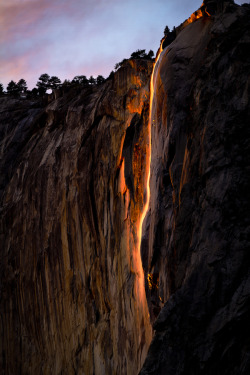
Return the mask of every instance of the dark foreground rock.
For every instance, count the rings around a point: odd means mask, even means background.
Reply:
[[[250,317],[250,202],[249,197],[250,175],[250,115],[249,111],[250,83],[250,5],[240,7],[229,5],[223,13],[212,17],[204,17],[186,26],[178,35],[174,42],[164,50],[157,71],[152,132],[151,193],[151,214],[148,218],[144,236],[144,268],[157,282],[147,291],[150,302],[151,319],[154,323],[155,334],[146,361],[140,374],[175,375],[186,374],[246,374],[250,374],[250,330],[248,322]],[[163,305],[161,301],[166,302],[155,322],[156,315]]]

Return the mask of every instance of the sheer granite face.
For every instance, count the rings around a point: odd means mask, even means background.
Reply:
[[[152,127],[151,186],[150,215],[148,219],[148,231],[144,236],[144,267],[147,273],[158,279],[158,286],[148,291],[148,298],[152,303],[150,310],[155,334],[141,374],[248,374],[250,369],[249,350],[249,331],[248,326],[250,285],[249,272],[249,210],[250,206],[248,188],[250,182],[249,175],[249,78],[250,58],[249,51],[250,5],[240,7],[228,4],[220,14],[196,20],[177,33],[176,39],[164,49],[158,72],[155,90],[155,121]]]
[[[1,148],[2,152],[1,169],[1,306],[1,366],[6,374],[27,373],[60,374],[108,374],[137,373],[142,365],[152,336],[145,293],[137,232],[144,203],[144,192],[146,181],[145,167],[148,159],[148,128],[149,84],[152,68],[152,61],[130,60],[112,78],[99,86],[73,89],[67,92],[57,91],[48,97],[49,104],[1,97]]]

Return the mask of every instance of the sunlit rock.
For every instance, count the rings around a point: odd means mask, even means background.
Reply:
[[[72,90],[67,93],[50,97],[50,103],[44,108],[37,103],[1,98],[1,248],[1,367],[6,374],[28,373],[59,374],[137,374],[144,361],[151,338],[151,328],[145,296],[144,277],[140,259],[138,233],[145,201],[146,169],[149,159],[148,111],[149,107],[149,85],[152,68],[151,61],[130,61],[101,86]]]

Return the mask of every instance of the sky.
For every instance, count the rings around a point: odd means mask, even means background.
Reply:
[[[17,82],[20,78],[26,79],[29,89],[33,88],[41,74],[47,73],[51,76],[58,76],[61,80],[68,79],[72,80],[74,76],[79,75],[93,76],[102,75],[107,78],[117,62],[130,57],[131,53],[139,49],[153,50],[156,54],[166,25],[171,29],[181,23],[200,7],[203,0],[48,0],[0,0],[0,82],[6,87],[10,80]],[[248,1],[234,1],[240,4]]]

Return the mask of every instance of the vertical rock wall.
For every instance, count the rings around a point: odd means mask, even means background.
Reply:
[[[148,115],[149,85],[152,63],[145,61],[130,61],[102,86],[72,91],[53,101],[44,109],[33,103],[1,98],[1,194],[1,291],[0,358],[2,374],[136,374],[144,361],[151,338],[151,329],[144,289],[144,282],[137,235],[141,213],[145,202],[146,164],[148,160]]]
[[[212,17],[204,17],[186,26],[171,45],[164,49],[156,77],[152,130],[151,189],[150,212],[144,230],[144,266],[151,282],[148,291],[149,306],[155,334],[141,374],[174,375],[183,374],[249,374],[250,369],[249,316],[250,312],[249,213],[249,168],[250,162],[249,138],[249,99],[250,43],[249,4],[241,7],[230,4],[221,13]]]

